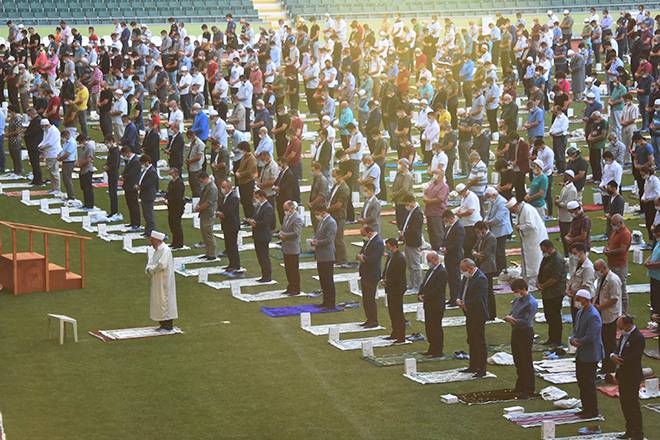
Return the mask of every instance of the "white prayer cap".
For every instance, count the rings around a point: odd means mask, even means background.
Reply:
[[[565,170],[564,175],[567,175],[573,178],[575,177],[575,175],[574,171],[569,169],[570,170]]]
[[[201,105],[199,103],[195,103],[192,107],[194,109],[201,109]]]
[[[330,122],[331,118],[327,115],[325,115],[322,117],[322,121],[325,121]]]
[[[420,101],[421,103],[426,105],[428,104],[428,100],[424,98],[425,99],[423,99]]]
[[[543,161],[539,159],[535,159],[533,162],[533,164],[537,166],[542,169],[543,169],[543,165],[544,165]]]
[[[564,11],[563,9],[563,14],[565,15],[569,15],[570,13],[571,12],[567,9],[565,9]]]
[[[517,205],[518,203],[517,199],[514,197],[510,198],[505,205],[505,207],[509,209]]]
[[[467,188],[465,184],[461,183],[456,186],[456,191],[460,193],[464,191]]]
[[[226,126],[226,130],[234,130],[235,128],[233,124],[227,124]]]
[[[593,83],[594,79],[594,78],[589,76],[585,78],[585,82],[589,83]]]
[[[188,71],[188,67],[186,66],[182,66],[181,69],[182,72],[186,72]]]
[[[567,54],[569,55],[567,56],[571,56],[575,54],[574,50],[568,50]]]
[[[15,61],[15,58],[12,56],[10,56],[6,59],[9,61]]]
[[[119,95],[123,95],[123,90],[121,89],[115,89],[114,93]]]
[[[212,109],[208,111],[208,115],[212,117],[214,116],[218,116],[218,112],[214,109]]]
[[[19,29],[23,29],[24,28],[24,24],[19,24],[18,27]]]
[[[94,62],[94,61],[90,63],[90,66],[93,67],[97,67],[98,63],[97,65],[97,62]]]
[[[572,210],[580,208],[580,203],[574,200],[573,201],[569,201],[566,205],[566,207],[568,210]]]
[[[588,300],[591,300],[592,297],[590,292],[588,290],[584,289],[581,289],[576,292],[575,296],[578,297],[584,298]]]
[[[654,102],[654,106],[660,106],[660,99],[656,99]]]
[[[41,126],[45,126],[50,125],[50,121],[48,119],[44,118],[42,120],[41,118],[40,124]]]
[[[583,20],[585,24],[586,23],[590,23],[590,21],[588,17]]]
[[[533,62],[533,58],[530,56],[529,56],[525,59],[529,62]]]
[[[21,64],[18,65],[18,68],[21,69],[25,69],[25,65],[21,63]]]
[[[595,99],[595,94],[591,92],[587,94],[587,98],[590,99]]]
[[[366,91],[364,89],[360,89],[358,93],[359,96],[362,97],[366,95]]]
[[[151,238],[162,241],[165,239],[165,234],[160,232],[154,231],[152,231],[150,235]]]
[[[486,188],[485,194],[488,195],[494,195],[499,194],[496,188],[490,186]]]

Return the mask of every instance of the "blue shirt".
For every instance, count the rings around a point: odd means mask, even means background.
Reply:
[[[514,329],[529,329],[533,328],[534,318],[538,308],[538,303],[534,296],[528,293],[528,295],[514,299],[510,315],[517,321],[513,326]]]
[[[466,60],[460,70],[459,74],[462,80],[465,81],[472,81],[473,79],[474,69],[474,65],[473,61],[469,60],[467,62]]]
[[[594,306],[588,305],[586,309],[581,309],[577,311],[573,332],[569,340],[577,339],[581,345],[577,348],[576,359],[585,362],[598,362],[602,360],[604,355],[601,333],[602,325],[602,321],[599,313]]]
[[[645,141],[643,145],[635,145],[634,150],[636,160],[639,165],[643,165],[647,164],[651,156],[655,154],[652,146]],[[655,163],[658,164],[657,160]]]
[[[659,262],[660,260],[660,242],[656,242],[654,249],[653,249],[650,261],[653,262]],[[649,269],[648,272],[650,278],[652,278],[656,280],[660,280],[660,269]]]
[[[204,142],[206,142],[208,138],[209,134],[209,124],[208,126],[209,121],[208,116],[204,112],[200,110],[198,114],[195,117],[191,130],[196,134],[198,138]]]
[[[544,111],[539,107],[534,108],[528,115],[528,124],[536,121],[540,122],[536,127],[528,129],[528,137],[532,138],[539,137],[543,137],[544,133]]]
[[[62,154],[67,153],[68,153],[68,155],[64,161],[65,162],[72,162],[77,160],[77,144],[75,140],[71,138],[63,145]]]
[[[6,117],[4,113],[5,112],[0,112],[0,136],[4,136],[6,123]]]
[[[494,236],[497,238],[508,235],[512,233],[512,228],[510,214],[505,205],[507,200],[499,194],[490,207],[486,220]]]

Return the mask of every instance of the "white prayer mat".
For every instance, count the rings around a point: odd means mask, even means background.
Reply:
[[[69,223],[83,223],[83,218],[88,217],[89,214],[96,215],[107,215],[107,212],[99,208],[95,207],[90,211],[81,210],[83,209],[78,210],[78,208],[73,208],[76,209],[72,212],[68,212],[71,214],[76,214],[81,213],[84,215],[70,215],[67,217],[63,217],[61,218],[64,222]]]
[[[100,222],[106,224],[106,232],[126,231],[126,227],[123,223],[123,219],[118,221],[118,224],[111,224],[104,222]],[[88,226],[83,226],[82,230],[92,233],[98,233],[98,224],[94,225],[95,224]]]
[[[609,432],[611,433],[606,433],[587,435],[582,435],[567,437],[555,438],[555,440],[609,440],[616,439],[618,436],[623,434],[623,432]]]
[[[143,232],[125,232],[126,230],[125,225],[123,230],[118,230],[119,234],[109,234],[99,235],[99,238],[107,242],[114,241],[123,241],[125,236],[131,237],[131,240],[138,239],[145,239],[147,238],[142,236]]]
[[[417,302],[413,303],[408,303],[403,305],[403,312],[406,313],[416,313],[419,306],[423,307],[423,303],[421,302]],[[455,310],[460,308],[457,306],[445,306],[446,310]],[[406,295],[411,295],[414,293],[406,293]]]
[[[450,317],[443,317],[442,322],[442,327],[457,327],[466,325],[466,316],[452,316]],[[494,324],[503,323],[506,321],[496,318],[493,320],[486,321],[486,324]],[[425,322],[424,317],[419,317],[422,318],[417,320],[421,322]]]
[[[300,188],[300,192],[303,193],[311,192],[311,185],[302,185],[298,188]]]
[[[247,251],[251,251],[255,249],[255,247],[254,243],[247,243],[237,247],[239,251],[240,252]],[[273,242],[269,242],[269,249],[279,249],[282,247]]]
[[[388,335],[382,335],[380,336],[362,338],[339,340],[330,340],[329,343],[335,347],[343,351],[352,350],[358,350],[362,348],[362,342],[371,342],[372,347],[385,347],[395,345],[409,344],[413,342],[407,340],[403,343],[396,343],[392,340],[383,339]]]
[[[346,333],[359,332],[380,330],[384,330],[385,328],[381,326],[370,328],[366,328],[360,325],[360,322],[348,322],[350,323],[327,324],[306,326],[301,328],[306,331],[314,335],[320,336],[323,335],[328,335],[330,328],[337,328],[340,333]]]
[[[237,293],[233,292],[232,295],[235,298],[245,302],[252,302],[267,301],[281,299],[297,298],[306,297],[311,297],[310,295],[305,293],[301,293],[295,296],[285,295],[281,289],[277,291],[273,291],[261,292],[254,294],[249,294]]]
[[[224,289],[231,289],[232,283],[240,287],[248,287],[264,285],[268,285],[277,284],[277,281],[271,280],[270,282],[264,283],[257,282],[258,278],[244,278],[236,279],[225,281],[207,281],[202,283],[217,290]]]
[[[14,182],[12,183],[0,183],[0,194],[1,194],[5,191],[9,190],[22,189],[30,188],[33,186],[29,183],[25,182]]]
[[[0,175],[0,181],[10,181],[23,180],[28,179],[24,176],[16,175],[17,174],[11,173],[5,173]]]
[[[403,373],[403,376],[421,384],[432,384],[458,382],[489,378],[496,378],[497,376],[490,372],[486,372],[486,375],[482,378],[478,378],[474,377],[474,373],[461,373],[459,369],[454,369],[450,370],[425,372],[418,372],[410,374]]]
[[[650,284],[632,284],[630,285],[626,285],[626,292],[629,293],[646,293],[650,292]]]
[[[252,238],[252,233],[248,231],[240,230],[239,229],[237,236],[243,238],[243,239],[248,238]],[[224,240],[224,234],[221,232],[213,235],[217,236],[216,237]],[[217,224],[219,225],[214,225],[214,231],[217,230],[222,231],[221,226],[221,225]]]
[[[535,371],[540,372],[547,372],[551,373],[575,371],[575,358],[565,358],[563,359],[556,359],[552,360],[546,359],[533,362],[533,366]]]
[[[157,327],[144,327],[142,328],[135,328],[111,330],[104,330],[90,331],[89,334],[100,339],[104,342],[132,339],[136,339],[179,334],[185,333],[180,328],[176,327],[168,331],[157,331]]]
[[[316,270],[317,268],[317,263],[314,261],[309,261],[305,262],[300,262],[299,265],[299,270]],[[283,267],[285,266],[284,263],[280,263],[280,266]]]
[[[555,425],[582,423],[590,421],[604,421],[604,417],[600,416],[587,419],[582,419],[575,414],[581,410],[579,409],[568,409],[566,410],[560,410],[541,412],[527,413],[505,414],[502,416],[506,419],[524,428],[543,426],[543,420],[550,420],[554,421]]]
[[[175,269],[176,273],[185,277],[197,277],[203,269],[207,274],[211,275],[216,274],[220,274],[225,273],[225,269],[222,268],[227,265],[225,263],[221,263],[220,259],[212,261],[220,264],[212,266],[198,267],[191,268],[187,267],[182,268],[180,267]],[[189,264],[202,263],[213,263],[206,260],[200,260],[196,262],[187,263]],[[240,271],[245,273],[246,269],[245,268],[241,268]],[[183,247],[189,250],[191,248]]]
[[[355,272],[351,273],[338,273],[340,274],[335,273],[333,279],[335,283],[342,282],[347,282],[354,279],[358,279],[360,278],[359,273]],[[319,276],[315,274],[312,278],[316,280],[319,280]]]
[[[175,270],[185,270],[185,266],[189,264],[199,263],[200,264],[207,264],[208,260],[199,259],[205,254],[199,254],[195,255],[191,255],[180,257],[173,257],[173,265]]]
[[[636,250],[643,250],[641,251],[648,250],[643,248],[644,244],[634,244],[630,246],[629,251],[630,252],[632,252]],[[591,251],[598,254],[603,254],[604,248],[604,246],[591,246]]]

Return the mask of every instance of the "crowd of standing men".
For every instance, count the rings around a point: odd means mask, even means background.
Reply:
[[[323,297],[320,307],[335,307],[334,268],[350,268],[344,234],[346,224],[359,223],[364,243],[357,257],[367,328],[379,326],[375,297],[382,282],[388,299],[393,341],[405,342],[404,293],[416,293],[424,305],[429,357],[443,356],[442,318],[447,307],[459,306],[465,313],[470,357],[469,371],[479,378],[486,374],[485,323],[497,316],[492,281],[507,268],[506,244],[514,232],[521,241],[522,275],[510,283],[516,298],[506,319],[512,328],[512,348],[519,376],[516,389],[523,397],[535,393],[531,358],[536,301],[529,291],[539,289],[549,330],[548,347],[562,345],[562,301],[569,297],[574,327],[569,343],[577,348],[577,374],[585,418],[598,413],[595,395],[596,368],[618,375],[629,438],[642,438],[639,406],[632,392],[641,378],[641,350],[644,344],[630,317],[626,285],[631,232],[624,223],[623,168],[631,165],[649,236],[652,318],[660,312],[660,215],[660,181],[654,174],[660,159],[660,18],[639,5],[638,13],[623,12],[617,17],[592,10],[579,30],[569,10],[529,22],[519,13],[511,18],[499,14],[483,28],[472,22],[460,28],[452,20],[384,19],[379,27],[328,15],[255,31],[247,21],[227,15],[226,29],[203,25],[201,37],[191,37],[185,24],[170,18],[168,28],[154,36],[148,26],[116,20],[109,41],[90,27],[86,37],[62,20],[55,33],[43,38],[33,28],[8,21],[8,44],[0,46],[0,88],[7,87],[8,111],[0,117],[0,140],[6,138],[15,174],[24,175],[20,152],[25,146],[30,158],[33,186],[50,181],[51,191],[74,203],[73,172],[79,166],[85,209],[94,208],[93,181],[95,142],[89,138],[88,117],[97,115],[105,146],[111,220],[120,218],[117,188],[123,188],[131,229],[150,236],[155,229],[154,202],[161,195],[166,199],[172,249],[182,248],[187,179],[199,221],[204,260],[227,257],[226,274],[240,277],[239,235],[242,227],[250,229],[263,283],[272,281],[269,251],[273,237],[282,244],[288,295],[300,295],[301,206],[312,212],[313,246]],[[583,208],[583,193],[588,181],[600,189],[606,221],[604,259],[590,261],[592,225]],[[311,146],[311,191],[304,201],[300,189],[305,121],[320,124]],[[381,220],[381,201],[394,204],[397,236],[383,240]],[[556,213],[564,249],[556,249],[544,225]],[[415,193],[413,176],[422,161],[430,180],[420,196]],[[224,238],[224,251],[218,253],[213,228],[219,220]],[[159,164],[166,161],[170,180],[161,194]],[[396,153],[396,172],[389,183],[386,170],[392,151]],[[588,162],[576,146],[569,146],[569,137],[586,143]],[[298,112],[303,91],[309,113],[305,118]],[[553,179],[562,179],[561,192],[553,196]],[[497,182],[489,186],[489,167],[497,171]],[[0,148],[0,173],[5,171],[5,151]],[[460,206],[450,210],[452,190]],[[362,205],[356,205],[355,192],[361,193]],[[44,160],[48,176],[43,176],[40,161]],[[625,335],[616,343],[617,328]]]

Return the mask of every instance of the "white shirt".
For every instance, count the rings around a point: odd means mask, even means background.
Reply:
[[[443,151],[439,151],[434,154],[432,158],[431,165],[431,170],[442,169],[443,171],[447,169],[446,168],[448,163],[448,158],[445,152]]]
[[[355,160],[361,160],[364,153],[365,143],[363,135],[358,131],[352,135],[349,141],[349,146],[351,149],[355,148],[359,143],[360,147],[358,151],[349,155],[350,159]]]
[[[615,159],[611,164],[605,163],[603,169],[601,182],[600,186],[603,190],[608,183],[613,180],[617,183],[620,188],[621,183],[623,171],[622,167]]]
[[[238,86],[238,90],[236,95],[240,101],[246,109],[252,109],[252,103],[253,87],[251,83],[247,81],[239,82]]]
[[[179,126],[179,131],[180,133],[184,133],[184,118],[183,113],[181,109],[177,109],[176,111],[171,112],[169,117],[168,122],[170,126],[178,122]]]
[[[562,112],[556,116],[554,121],[550,129],[550,134],[553,136],[563,136],[568,135],[569,129],[569,121],[567,116]]]
[[[428,151],[432,150],[432,144],[439,142],[440,128],[438,122],[435,120],[429,123],[422,134],[422,138],[425,142],[425,150]]]
[[[642,197],[641,196],[641,201],[646,202],[652,202],[660,196],[660,181],[656,175],[650,175],[646,180],[644,186],[644,193]]]
[[[192,84],[192,77],[189,72],[188,74],[186,71],[186,74],[182,75],[181,79],[180,79],[178,84],[179,92],[180,95],[186,95],[190,93],[190,87]]]
[[[472,210],[472,215],[464,217],[460,217],[461,224],[464,226],[474,226],[477,222],[482,220],[480,212],[480,204],[478,196],[472,191],[468,190],[467,195],[463,198],[462,198],[459,210],[463,212],[468,210]]]
[[[227,82],[224,78],[225,77],[220,77],[220,79],[216,81],[213,91],[219,95],[217,96],[221,99],[226,99],[228,96],[228,90],[229,86]]]
[[[112,116],[112,120],[113,124],[122,124],[122,116],[128,114],[127,100],[122,96],[121,98],[115,101],[112,105],[111,111],[112,113],[117,112],[121,112],[121,114],[114,116]]]
[[[53,159],[57,157],[62,150],[61,143],[61,134],[58,128],[52,125],[45,131],[42,141],[38,146],[38,149],[42,151],[46,159]]]
[[[554,161],[554,151],[547,146],[540,150],[539,150],[537,154],[537,158],[543,162],[543,173],[547,175],[547,176],[551,176],[553,171]]]
[[[429,122],[428,117],[428,113],[432,111],[432,109],[428,106],[427,105],[424,109],[420,109],[420,111],[416,114],[417,116],[415,122],[415,126],[416,124],[417,128],[422,130],[426,128],[428,126]]]
[[[380,177],[381,171],[379,165],[374,162],[370,166],[366,167],[362,175],[363,180],[371,177],[375,188],[375,195],[378,195],[380,192]]]

